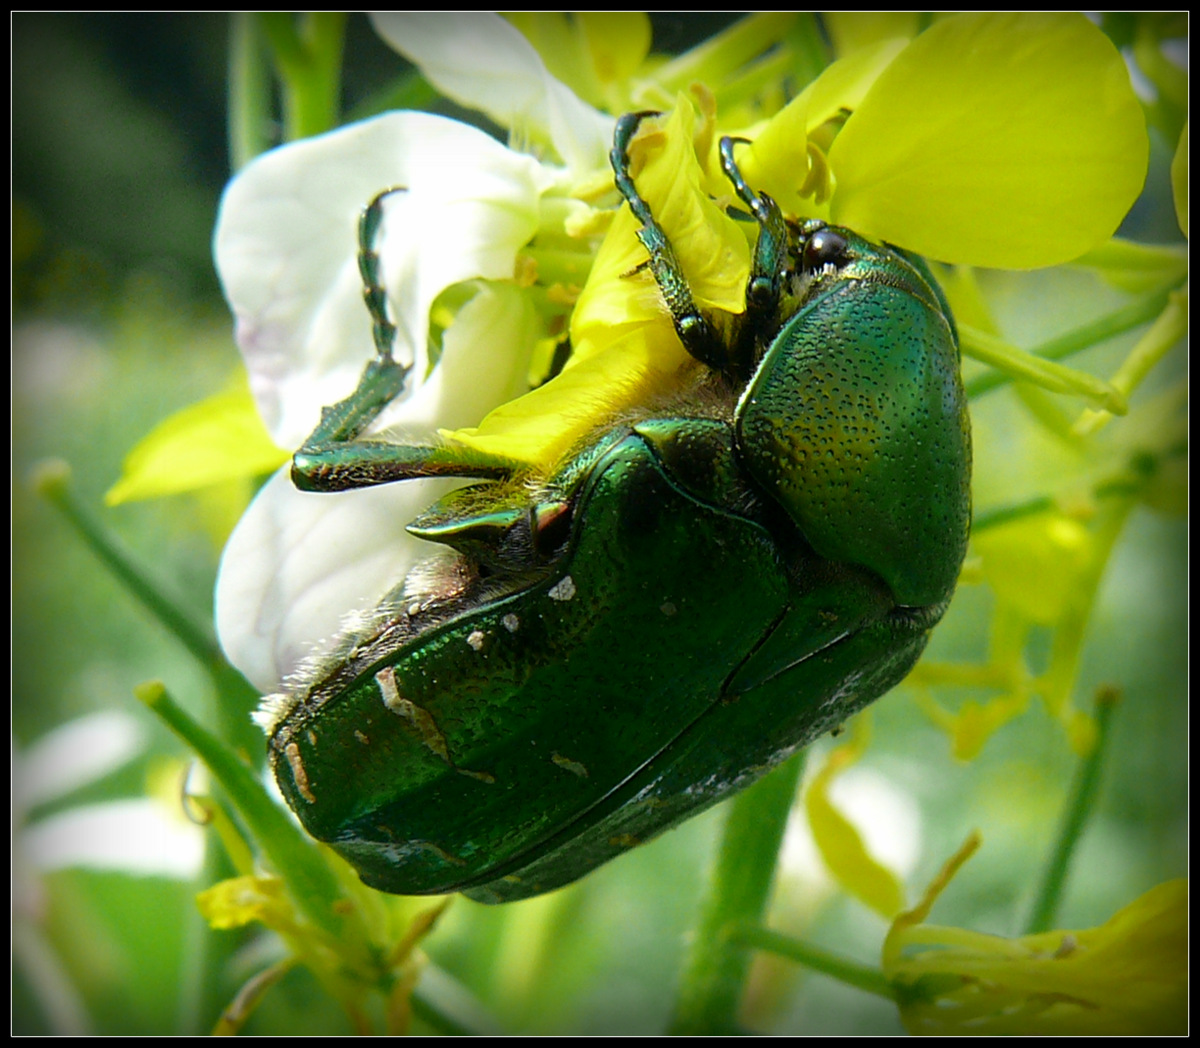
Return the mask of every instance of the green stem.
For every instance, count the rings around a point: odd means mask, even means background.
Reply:
[[[320,134],[336,126],[340,112],[341,68],[346,15],[342,13],[310,13],[299,16],[284,12],[258,14],[259,24],[271,47],[282,93],[285,141],[292,141]]]
[[[345,940],[345,922],[354,911],[347,907],[347,918],[335,914],[334,903],[344,895],[334,874],[282,808],[275,804],[253,772],[218,738],[198,723],[174,701],[160,682],[148,682],[137,687],[134,695],[147,706],[202,759],[237,809],[277,875],[286,883],[296,904],[312,924],[340,940]]]
[[[403,74],[353,107],[346,115],[346,123],[357,122],[386,112],[398,110],[427,110],[439,99],[439,94],[418,71],[414,70]]]
[[[413,1014],[440,1035],[457,1036],[471,1036],[478,1035],[478,1031],[448,1015],[425,996],[419,987],[413,990],[410,1000]]]
[[[1049,511],[1056,506],[1055,500],[1048,496],[1038,496],[1021,503],[998,507],[975,514],[971,527],[972,535],[1017,519]]]
[[[830,63],[830,52],[821,31],[817,16],[811,13],[801,13],[786,35],[786,39],[792,60],[791,74],[798,92],[818,77]]]
[[[236,172],[252,159],[270,147],[271,105],[270,79],[265,55],[253,15],[244,12],[233,14],[230,31],[228,108],[229,112],[228,143],[232,170]]]
[[[1188,277],[1188,253],[1185,245],[1146,244],[1113,237],[1072,261],[1071,267],[1097,270],[1101,276],[1110,276],[1114,283],[1119,280],[1127,281],[1132,277],[1146,282],[1139,287],[1130,287],[1130,291],[1148,291],[1167,286],[1176,286]]]
[[[75,495],[71,487],[71,471],[68,464],[60,460],[49,460],[34,468],[33,483],[35,490],[57,508],[84,542],[116,577],[203,665],[211,670],[225,661],[214,637],[137,564],[100,521]]]
[[[1170,293],[1168,303],[1146,333],[1142,336],[1111,379],[1112,385],[1126,398],[1137,388],[1156,364],[1186,335],[1188,329],[1187,288]],[[1075,432],[1080,435],[1089,435],[1101,427],[1110,417],[1107,412],[1086,411],[1076,424]]]
[[[1165,288],[1141,298],[1108,314],[1039,345],[1028,351],[1029,355],[1049,361],[1059,360],[1098,344],[1150,321],[1160,314],[1166,305],[1172,288]],[[1027,377],[1002,371],[993,371],[968,381],[965,386],[968,397],[975,398],[1011,382],[1018,377]]]
[[[737,929],[732,936],[732,940],[749,947],[769,952],[804,965],[816,971],[870,993],[893,1000],[898,1000],[898,993],[880,970],[847,959],[821,948],[759,926],[744,926]]]
[[[1027,928],[1028,935],[1053,929],[1074,851],[1095,805],[1103,763],[1111,733],[1112,717],[1119,699],[1119,692],[1110,686],[1099,689],[1095,702],[1097,737],[1091,752],[1081,762],[1060,828],[1056,845],[1049,862]]]
[[[183,1036],[198,1035],[211,1029],[212,1016],[221,1014],[227,999],[225,974],[241,944],[236,937],[221,934],[211,927],[196,907],[189,907],[184,917],[184,953],[180,980],[178,1033]],[[229,859],[212,836],[206,838],[205,862],[195,884],[197,892],[235,874]]]
[[[980,330],[963,325],[959,330],[962,354],[994,367],[1010,379],[1032,382],[1039,387],[1053,392],[1086,396],[1105,409],[1123,415],[1127,409],[1124,398],[1107,382],[1085,372],[1070,368],[1036,354],[1023,351],[1002,339]]]
[[[35,468],[33,483],[36,490],[57,508],[83,541],[123,585],[198,661],[208,674],[218,694],[218,716],[224,737],[250,752],[261,751],[261,741],[248,716],[258,700],[258,694],[227,661],[211,631],[188,613],[157,581],[150,577],[72,490],[69,465],[61,460],[49,460]]]
[[[751,959],[750,951],[730,936],[737,927],[760,924],[767,908],[779,849],[805,759],[801,752],[732,801],[706,897],[702,900],[697,932],[684,966],[670,1033],[696,1035],[733,1033],[738,1030],[737,1013]]]

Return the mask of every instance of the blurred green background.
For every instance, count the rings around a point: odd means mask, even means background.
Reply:
[[[32,464],[52,455],[71,463],[77,493],[198,618],[208,621],[219,549],[246,493],[220,491],[102,509],[128,450],[161,419],[230,383],[241,365],[211,263],[210,238],[228,166],[224,119],[228,19],[213,15],[14,15],[13,734],[19,780],[22,754],[53,727],[97,710],[119,710],[141,723],[150,745],[138,758],[101,780],[19,814],[33,823],[78,805],[143,795],[182,749],[131,696],[136,683],[160,677],[199,718],[214,723],[210,684],[185,651],[104,571],[50,506],[29,492]],[[451,996],[466,989],[509,1031],[655,1033],[669,1014],[679,961],[721,814],[719,808],[556,895],[494,910],[458,900],[427,947]],[[1089,927],[1187,865],[1187,535],[1185,519],[1138,508],[1117,548],[1098,599],[1075,696],[1086,707],[1097,685],[1114,682],[1125,691],[1099,813],[1083,843],[1059,926]],[[37,874],[17,865],[16,915],[67,976],[76,1000],[54,1003],[24,953],[15,967],[13,1029],[19,1033],[60,1032],[66,1007],[81,1007],[80,1028],[101,1033],[144,1034],[199,1031],[270,952],[254,934],[222,933],[229,966],[215,975],[196,971],[203,933],[191,899],[202,883],[79,868]],[[920,887],[973,827],[983,830],[986,845],[936,912],[938,922],[1014,934],[1050,843],[1075,762],[1057,726],[1038,708],[1000,733],[974,764],[962,765],[901,689],[877,707],[873,748],[864,766],[913,819],[909,885]],[[750,1005],[759,1029],[814,1033],[900,1032],[894,1007],[773,960],[756,968]],[[875,961],[885,925],[853,902],[833,895],[800,842],[787,855],[774,922],[867,962]],[[1058,454],[1005,390],[973,406],[980,491],[1026,495],[1052,479]],[[985,273],[983,285],[1013,340],[1024,345],[1065,329],[1118,297],[1085,274],[1061,274],[1039,282],[1034,298],[1024,278]],[[300,970],[277,987],[247,1029],[253,1032],[346,1032],[345,1019]],[[401,62],[358,16],[349,19],[344,84],[347,111],[397,76]],[[930,649],[938,660],[983,659],[991,596],[976,585],[962,589]],[[1177,239],[1165,174],[1174,145],[1155,140],[1149,192],[1125,231],[1154,242]],[[656,20],[656,49],[682,50],[725,21],[675,15]],[[1078,366],[1107,375],[1132,343],[1130,338],[1079,358]],[[1186,354],[1175,353],[1144,397],[1186,373]]]

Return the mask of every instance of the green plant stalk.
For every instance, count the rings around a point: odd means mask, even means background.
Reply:
[[[1171,292],[1167,304],[1146,333],[1142,336],[1111,379],[1112,386],[1128,397],[1140,384],[1152,369],[1185,335],[1188,329],[1187,300],[1187,288]],[[1084,411],[1075,426],[1075,432],[1080,435],[1091,435],[1111,418],[1107,412]]]
[[[986,530],[1014,520],[1052,510],[1057,505],[1051,496],[1037,496],[1021,503],[997,507],[979,513],[974,516],[971,530],[973,535]]]
[[[1040,344],[1027,352],[1031,355],[1049,361],[1056,361],[1091,347],[1153,320],[1166,306],[1171,289],[1165,288],[1138,299],[1131,303],[1069,332]],[[973,399],[1024,376],[997,370],[977,377],[965,383],[966,396]]]
[[[179,983],[178,1035],[186,1036],[204,1033],[206,1017],[220,1014],[225,1006],[226,992],[223,975],[241,945],[236,937],[216,933],[193,905],[184,916],[184,954]],[[203,866],[195,883],[198,888],[208,887],[233,873],[228,857],[221,848],[206,846]]]
[[[270,78],[265,53],[253,15],[242,11],[231,16],[229,49],[228,128],[228,143],[232,170],[237,172],[256,156],[270,148],[271,106]]]
[[[224,660],[214,637],[137,564],[110,532],[72,491],[70,467],[59,459],[40,463],[35,469],[32,482],[35,490],[57,508],[83,541],[113,574],[204,666],[210,669]]]
[[[59,460],[52,460],[37,466],[33,479],[34,489],[59,510],[85,544],[139,602],[194,656],[207,672],[218,694],[218,716],[223,735],[237,745],[253,749],[262,748],[248,715],[259,695],[226,660],[212,632],[188,613],[161,585],[142,569],[99,519],[73,492],[70,482],[70,466]]]
[[[144,703],[203,760],[235,806],[276,873],[287,885],[299,909],[314,926],[345,943],[349,914],[344,918],[335,913],[333,905],[343,894],[335,876],[315,849],[268,794],[254,774],[226,744],[200,725],[174,701],[160,682],[149,682],[135,688],[135,695]]]
[[[1147,244],[1115,237],[1086,252],[1071,263],[1073,267],[1098,270],[1102,274],[1139,274],[1152,283],[1146,284],[1143,290],[1149,291],[1166,286],[1175,286],[1188,275],[1188,253],[1184,244]]]
[[[1124,398],[1111,384],[1087,373],[1070,368],[1038,355],[1021,350],[1002,339],[977,329],[963,325],[959,330],[963,355],[992,366],[1012,379],[1027,381],[1052,392],[1081,395],[1092,399],[1101,407],[1118,414],[1124,414],[1127,409]]]
[[[212,1032],[214,1036],[231,1036],[236,1035],[270,989],[278,983],[297,963],[297,958],[289,957],[259,972],[242,987],[235,999],[224,1008]]]
[[[862,990],[895,1001],[899,999],[899,994],[879,969],[866,966],[839,956],[830,951],[762,927],[749,925],[737,928],[732,937],[734,941],[750,947],[775,954]]]
[[[257,15],[259,23],[272,51],[283,100],[285,141],[294,141],[320,134],[336,126],[340,115],[341,67],[346,15],[338,12],[310,13],[298,16],[283,11]]]
[[[794,79],[797,90],[801,90],[818,77],[830,62],[830,54],[816,16],[811,13],[804,13],[790,28],[785,36],[785,41],[789,48],[792,62],[791,75]]]
[[[738,927],[760,924],[767,908],[779,849],[804,763],[803,751],[732,800],[706,897],[702,899],[696,937],[685,960],[670,1033],[690,1035],[728,1034],[738,1031],[737,1014],[752,953],[732,937]]]
[[[410,1000],[413,1015],[435,1030],[438,1034],[452,1036],[473,1036],[479,1033],[441,1010],[421,994],[418,987],[413,990]]]
[[[1115,688],[1105,687],[1099,690],[1095,702],[1097,729],[1096,743],[1091,752],[1081,761],[1065,811],[1054,850],[1047,865],[1026,930],[1027,934],[1041,933],[1053,928],[1074,852],[1094,808],[1104,761],[1111,735],[1112,717],[1119,699],[1119,693]]]

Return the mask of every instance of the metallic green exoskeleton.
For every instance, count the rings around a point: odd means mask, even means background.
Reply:
[[[282,792],[309,832],[345,855],[368,885],[401,895],[461,891],[489,903],[519,899],[559,887],[738,790],[896,685],[912,667],[952,596],[970,530],[970,437],[954,325],[924,262],[840,228],[785,220],[775,202],[747,186],[734,161],[735,140],[721,143],[725,173],[759,228],[743,316],[711,317],[697,309],[671,245],[629,176],[628,145],[644,113],[619,120],[612,155],[617,186],[639,220],[648,263],[684,346],[703,366],[696,386],[597,433],[540,483],[447,446],[402,446],[357,438],[404,385],[405,369],[391,359],[392,334],[372,245],[381,212],[378,198],[364,212],[360,256],[379,352],[352,396],[331,409],[294,460],[293,478],[305,490],[334,491],[420,476],[467,476],[481,481],[443,498],[409,526],[411,533],[455,551],[415,575],[308,680],[268,702],[270,757]]]

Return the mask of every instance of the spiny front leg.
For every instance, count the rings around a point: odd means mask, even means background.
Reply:
[[[629,172],[628,148],[642,120],[659,114],[652,111],[624,114],[618,119],[610,159],[614,171],[615,183],[633,213],[643,226],[638,232],[638,238],[649,253],[649,265],[673,319],[676,332],[688,353],[703,364],[723,373],[728,373],[730,362],[727,349],[709,321],[696,305],[686,278],[670,241],[638,191]]]
[[[750,144],[749,140],[727,136],[720,140],[719,147],[722,169],[740,199],[749,209],[759,226],[759,230],[746,289],[746,310],[740,326],[734,358],[748,380],[757,362],[755,358],[758,343],[778,327],[779,306],[785,280],[792,267],[788,228],[778,204],[766,193],[757,193],[747,184],[734,158],[734,147],[738,144]]]
[[[383,199],[404,189],[394,186],[377,194],[362,211],[358,226],[358,264],[363,283],[363,299],[371,319],[376,358],[368,363],[355,390],[347,398],[323,410],[319,424],[293,457],[292,480],[299,490],[316,492],[338,492],[414,478],[454,476],[505,479],[513,472],[512,464],[484,458],[461,449],[438,445],[403,445],[383,441],[359,440],[360,435],[403,390],[411,366],[398,363],[393,354],[397,328],[390,316],[376,243],[383,219]]]

